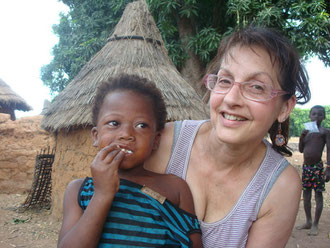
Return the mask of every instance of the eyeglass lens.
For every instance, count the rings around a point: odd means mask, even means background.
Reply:
[[[241,93],[245,98],[252,100],[260,101],[264,101],[268,100],[272,98],[272,88],[269,86],[265,84],[258,81],[253,81],[238,83],[235,82],[231,79],[215,76],[217,75],[210,75],[207,79],[207,84],[208,88],[216,93],[223,94],[227,94],[236,83],[239,86]]]

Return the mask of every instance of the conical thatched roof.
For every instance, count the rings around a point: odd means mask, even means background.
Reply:
[[[192,119],[202,119],[206,117],[203,104],[200,98],[195,91],[181,76],[169,58],[159,31],[149,11],[145,0],[141,0],[128,4],[122,16],[113,33],[109,38],[107,43],[81,70],[78,74],[62,92],[58,95],[47,109],[44,115],[41,126],[46,130],[55,131],[62,129],[69,129],[72,127],[87,126],[92,124],[91,117],[91,103],[95,93],[96,89],[102,81],[122,73],[136,74],[155,82],[157,86],[163,93],[167,106],[169,120]]]
[[[7,85],[0,77],[0,109],[7,109],[25,111],[29,111],[33,109],[27,104],[23,98],[18,95],[11,89],[9,85]]]

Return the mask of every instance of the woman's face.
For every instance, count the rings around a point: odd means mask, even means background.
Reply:
[[[231,144],[240,144],[261,141],[269,129],[277,118],[281,123],[287,118],[294,105],[294,98],[285,103],[281,97],[277,97],[265,102],[257,102],[249,100],[243,97],[238,85],[234,85],[228,93],[224,95],[211,92],[210,101],[210,105],[211,121],[217,136],[221,141]],[[266,84],[271,85],[274,90],[282,90],[278,81],[276,65],[273,65],[268,53],[264,49],[257,47],[250,48],[245,46],[235,46],[229,50],[224,57],[219,70],[218,75],[228,77],[232,79],[236,82],[244,82],[256,80]]]

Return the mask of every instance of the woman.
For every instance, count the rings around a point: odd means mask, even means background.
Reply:
[[[299,203],[301,191],[300,179],[297,172],[282,155],[292,155],[287,146],[289,116],[297,101],[304,103],[310,99],[307,74],[299,61],[299,56],[288,40],[274,31],[264,28],[250,27],[234,33],[229,37],[223,40],[209,71],[217,75],[207,75],[206,85],[210,92],[210,120],[168,123],[163,131],[160,147],[145,165],[147,169],[161,173],[173,173],[186,180],[192,191],[197,216],[201,223],[204,247],[285,247],[294,225]],[[268,132],[272,141],[272,145],[264,139]]]

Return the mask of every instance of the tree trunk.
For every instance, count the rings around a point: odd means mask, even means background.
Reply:
[[[201,96],[205,93],[205,89],[201,82],[202,78],[204,75],[205,69],[202,63],[197,55],[191,50],[187,49],[187,45],[190,37],[196,34],[195,29],[194,21],[190,18],[181,18],[177,17],[178,30],[180,39],[184,51],[189,55],[183,66],[180,72],[185,80],[195,89],[197,93]]]

